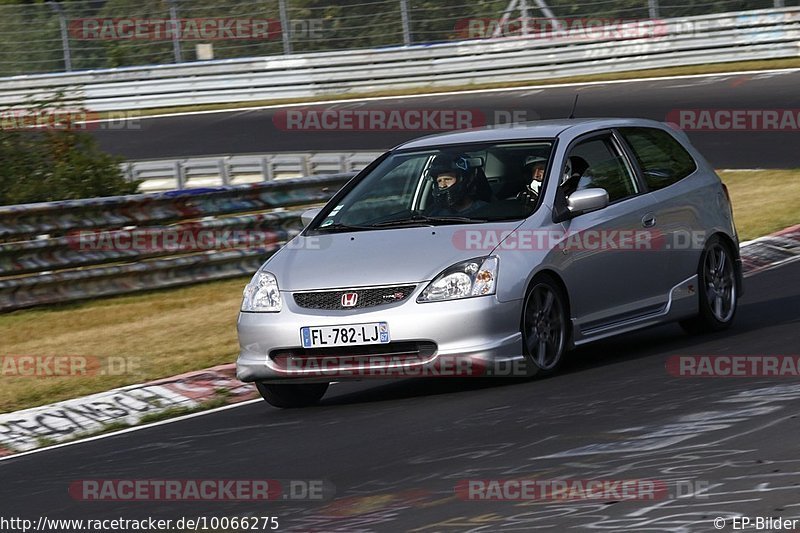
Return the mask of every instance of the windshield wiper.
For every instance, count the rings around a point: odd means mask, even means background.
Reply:
[[[315,228],[311,229],[311,231],[326,232],[335,232],[358,231],[363,231],[372,229],[372,226],[349,225],[340,223],[335,223],[324,226],[319,226]]]
[[[446,223],[450,222],[457,223],[480,223],[488,221],[485,219],[467,217],[455,216],[425,216],[426,220],[434,222],[444,222]]]
[[[476,219],[467,217],[451,216],[435,216],[415,215],[411,217],[372,224],[371,227],[385,227],[401,225],[410,225],[414,224],[421,225],[435,225],[435,223],[476,223],[487,222],[483,219]]]

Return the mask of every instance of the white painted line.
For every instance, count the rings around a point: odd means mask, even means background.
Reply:
[[[538,90],[574,87],[588,87],[602,85],[614,85],[619,84],[674,80],[699,79],[715,77],[728,78],[734,76],[769,74],[788,74],[800,72],[800,68],[757,70],[688,75],[670,76],[584,82],[577,82],[545,85],[535,84],[517,87],[478,89],[404,95],[354,98],[350,99],[311,101],[307,102],[268,105],[236,108],[179,112],[174,113],[131,117],[131,119],[149,119],[219,113],[230,113],[274,109],[350,103],[357,102],[387,101],[401,99],[426,98],[446,96]],[[117,119],[99,119],[85,123],[105,122]]]
[[[261,399],[253,399],[195,413],[193,413],[148,424],[126,428],[121,430],[85,438],[79,438],[76,440],[18,453],[5,457],[0,458],[1,462],[29,455],[74,445],[99,440],[163,425],[190,419],[243,406],[264,401]]]
[[[705,442],[697,445],[697,447],[708,448],[712,448],[728,441],[742,437],[749,434],[762,432],[771,427],[785,422],[793,418],[796,414],[788,414],[781,418],[769,421],[757,427],[709,442]],[[770,401],[768,398],[766,402]]]
[[[791,257],[785,259],[771,264],[757,270],[744,273],[743,277],[746,278],[765,272],[770,271],[793,262],[800,260],[800,255]]]

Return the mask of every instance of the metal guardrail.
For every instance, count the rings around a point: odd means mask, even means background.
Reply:
[[[286,98],[319,97],[422,87],[445,87],[492,82],[531,81],[568,76],[723,62],[794,57],[800,56],[800,7],[783,8],[662,20],[658,36],[589,39],[571,37],[548,39],[526,36],[360,51],[344,51],[87,71],[76,73],[23,76],[0,79],[0,106],[24,105],[30,96],[49,97],[59,90],[93,111],[137,109]]]
[[[258,212],[304,205],[327,201],[353,174],[352,173],[283,180],[243,186],[220,187],[212,189],[173,191],[159,193],[50,202],[9,206],[0,206],[0,243],[39,238],[43,235],[52,236],[62,236],[77,230],[114,229],[129,226],[143,226],[173,223],[186,220],[197,220],[205,217]]]
[[[302,226],[299,217],[305,207],[326,201],[354,175],[350,173],[275,181],[251,185],[222,187],[210,190],[192,190],[0,207],[0,312],[35,306],[241,276],[255,271],[265,259],[299,232]]]
[[[325,174],[351,173],[359,171],[379,156],[381,152],[360,152],[354,153],[326,152],[309,153],[260,154],[177,159],[128,161],[122,164],[123,171],[129,180],[143,180],[138,189],[142,192],[151,192],[190,188],[236,185],[266,182],[273,180]]]

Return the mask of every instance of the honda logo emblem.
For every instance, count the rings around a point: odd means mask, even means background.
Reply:
[[[354,292],[349,292],[343,294],[341,298],[341,307],[354,307],[357,303],[358,298],[358,294]]]

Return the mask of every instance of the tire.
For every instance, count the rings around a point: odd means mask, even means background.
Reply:
[[[270,384],[262,382],[257,382],[256,386],[263,399],[267,401],[272,406],[280,408],[290,408],[305,407],[317,404],[327,391],[329,384],[325,383],[295,384]]]
[[[525,357],[527,374],[530,377],[542,377],[555,373],[562,361],[567,350],[569,334],[569,323],[567,317],[567,300],[560,287],[548,277],[540,277],[532,282],[524,300],[521,327],[523,346],[523,353]]]
[[[738,288],[736,282],[736,272],[735,259],[729,248],[718,237],[714,236],[708,242],[703,252],[698,268],[698,289],[699,311],[696,316],[679,322],[681,326],[688,334],[698,334],[721,331],[730,327],[733,322],[738,304]]]

